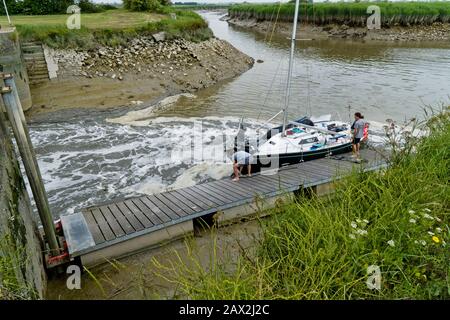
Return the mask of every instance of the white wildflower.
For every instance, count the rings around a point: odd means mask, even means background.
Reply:
[[[433,218],[438,222],[442,222],[443,221],[439,218],[437,217]]]
[[[353,221],[351,223],[351,227],[355,229],[357,228],[357,223]]]
[[[428,231],[428,234],[432,236],[433,236],[435,235],[436,234],[430,231]]]
[[[427,214],[423,214],[423,217],[427,219],[434,220],[434,219],[431,215]]]
[[[362,221],[366,224],[368,224],[370,222],[366,219],[365,219]]]
[[[366,235],[369,233],[367,231],[362,229],[358,229],[357,231],[356,229],[357,234],[362,235]]]
[[[356,222],[360,224],[362,223],[362,220],[360,219],[356,219]]]
[[[443,232],[442,231],[442,229],[438,227],[437,229],[436,227],[436,231],[439,233]]]
[[[424,246],[426,245],[426,241],[425,240],[421,240],[418,242]]]
[[[356,239],[356,236],[355,235],[351,233],[350,235],[349,233],[349,237],[352,239]]]
[[[419,243],[416,239],[414,242],[415,244],[419,244]]]
[[[395,243],[394,240],[390,240],[386,242],[388,243],[387,244],[392,247],[395,247]]]
[[[416,220],[412,218],[408,221],[411,223],[415,224],[416,222]]]
[[[422,209],[427,212],[431,212],[431,210],[427,208],[424,208],[426,209]]]
[[[416,211],[412,210],[407,211],[411,214],[415,214],[415,212]]]

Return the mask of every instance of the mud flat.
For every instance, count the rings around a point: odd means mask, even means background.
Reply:
[[[325,39],[347,39],[402,42],[411,41],[450,41],[450,23],[435,23],[431,25],[414,25],[409,27],[397,26],[387,27],[377,30],[369,30],[365,27],[354,27],[347,25],[338,25],[334,24],[319,26],[301,23],[298,27],[297,31],[301,38],[306,38],[318,40]],[[256,19],[251,19],[231,18],[224,18],[229,24],[240,27],[247,28],[264,33],[272,33],[288,37],[291,35],[292,27],[292,23],[284,22],[277,22],[274,28],[274,22],[266,21],[259,21]]]
[[[226,266],[228,272],[234,271],[238,260],[241,254],[254,257],[256,245],[262,236],[261,222],[256,220],[249,220],[236,224],[232,224],[226,227],[209,229],[197,226],[195,230],[195,236],[178,240],[166,245],[139,253],[110,263],[99,266],[90,270],[96,280],[85,272],[82,276],[82,290],[71,290],[67,289],[65,276],[49,282],[47,299],[52,300],[85,300],[96,299],[119,300],[155,299],[187,299],[186,293],[179,291],[179,283],[168,280],[174,278],[174,271],[183,272],[182,265],[188,265],[193,272],[199,268],[217,268],[221,265]],[[199,265],[196,260],[200,259]]]
[[[56,70],[57,77],[41,84],[32,87],[33,107],[29,114],[31,116],[39,113],[71,108],[111,108],[157,101],[161,98],[181,93],[191,93],[219,82],[239,75],[252,67],[254,60],[225,41],[215,38],[197,43],[181,39],[168,40],[164,39],[164,34],[135,38],[124,46],[104,47],[88,51],[84,50],[47,49],[47,58]]]

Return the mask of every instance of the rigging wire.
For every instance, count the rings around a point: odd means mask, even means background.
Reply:
[[[307,91],[307,113],[310,115],[308,116],[312,116],[311,100],[310,93],[310,81],[311,83],[310,76],[310,62],[308,62],[306,66],[307,71],[306,73]]]
[[[277,14],[274,25],[273,24],[272,32],[270,37],[269,44],[270,44],[273,38],[273,36],[275,32],[277,22],[278,22],[280,10],[281,10],[281,4],[282,4],[280,0],[279,4]]]
[[[274,14],[275,14],[276,7],[274,7],[271,15],[269,23],[269,28],[272,23]],[[265,35],[264,42],[268,41],[267,40],[267,38],[269,34],[267,31]]]
[[[281,61],[279,61],[273,77],[270,83],[269,89],[266,95],[266,96],[259,113],[257,117],[257,121],[258,121],[262,113],[263,107],[265,107],[268,100],[270,93],[274,90],[272,90],[277,76],[279,72],[282,61],[282,59],[279,60]],[[269,40],[266,45],[270,46],[271,45],[276,28],[277,23],[278,21],[282,3],[280,0],[279,3],[277,12],[274,23],[273,24],[272,30],[270,34]],[[274,7],[274,11],[272,12],[271,21],[270,21],[272,24],[272,19],[275,9]],[[266,33],[266,37],[267,37],[268,33]],[[265,39],[266,42],[266,38]]]

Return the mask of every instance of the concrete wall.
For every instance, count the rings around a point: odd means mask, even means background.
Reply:
[[[19,41],[18,40],[18,35],[15,28],[5,28],[0,29],[0,72],[11,73],[14,75],[17,88],[19,92],[19,96],[21,100],[23,110],[26,111],[32,107],[32,102],[28,76],[25,64],[23,60]],[[0,106],[2,103],[0,98],[0,100]]]
[[[14,150],[5,114],[0,111],[0,263],[0,283],[0,287],[4,284],[3,280],[13,278],[23,290],[13,295],[9,294],[7,290],[0,290],[0,300],[6,298],[43,298],[46,287],[46,277],[43,265],[40,239],[37,235],[36,223],[33,219],[30,200],[27,193]]]

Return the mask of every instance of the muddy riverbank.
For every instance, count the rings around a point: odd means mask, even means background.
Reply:
[[[450,40],[450,23],[437,23],[430,25],[416,25],[408,27],[399,26],[387,27],[377,30],[369,30],[365,27],[354,27],[346,25],[330,25],[318,26],[304,23],[300,23],[297,31],[300,38],[305,39],[321,40],[326,39],[350,39],[370,41],[410,42],[425,41],[437,41],[442,42]],[[272,33],[288,37],[292,34],[292,23],[284,22],[277,22],[275,26],[273,22],[267,21],[259,21],[255,19],[242,19],[225,17],[229,24],[240,27],[249,28],[256,31],[270,35]]]
[[[261,240],[262,233],[261,222],[255,219],[223,227],[204,230],[201,226],[196,227],[195,236],[173,242],[168,245],[139,253],[92,269],[82,275],[80,290],[69,290],[66,286],[66,277],[63,275],[50,281],[47,293],[47,299],[54,300],[84,300],[101,299],[114,300],[143,299],[181,299],[186,298],[185,293],[179,290],[177,273],[182,273],[186,276],[201,269],[212,269],[218,270],[223,266],[227,266],[223,271],[232,272],[239,258],[245,253],[245,256],[254,256],[255,243]]]
[[[28,115],[71,108],[110,108],[128,105],[132,106],[155,101],[168,96],[180,93],[193,92],[239,75],[251,68],[254,62],[252,58],[241,52],[225,41],[215,38],[198,43],[187,41],[182,39],[170,40],[164,40],[161,34],[161,38],[147,37],[135,38],[125,46],[111,47],[103,47],[92,51],[70,50],[49,50],[49,56],[56,66],[57,70],[57,78],[32,87],[33,107]]]

